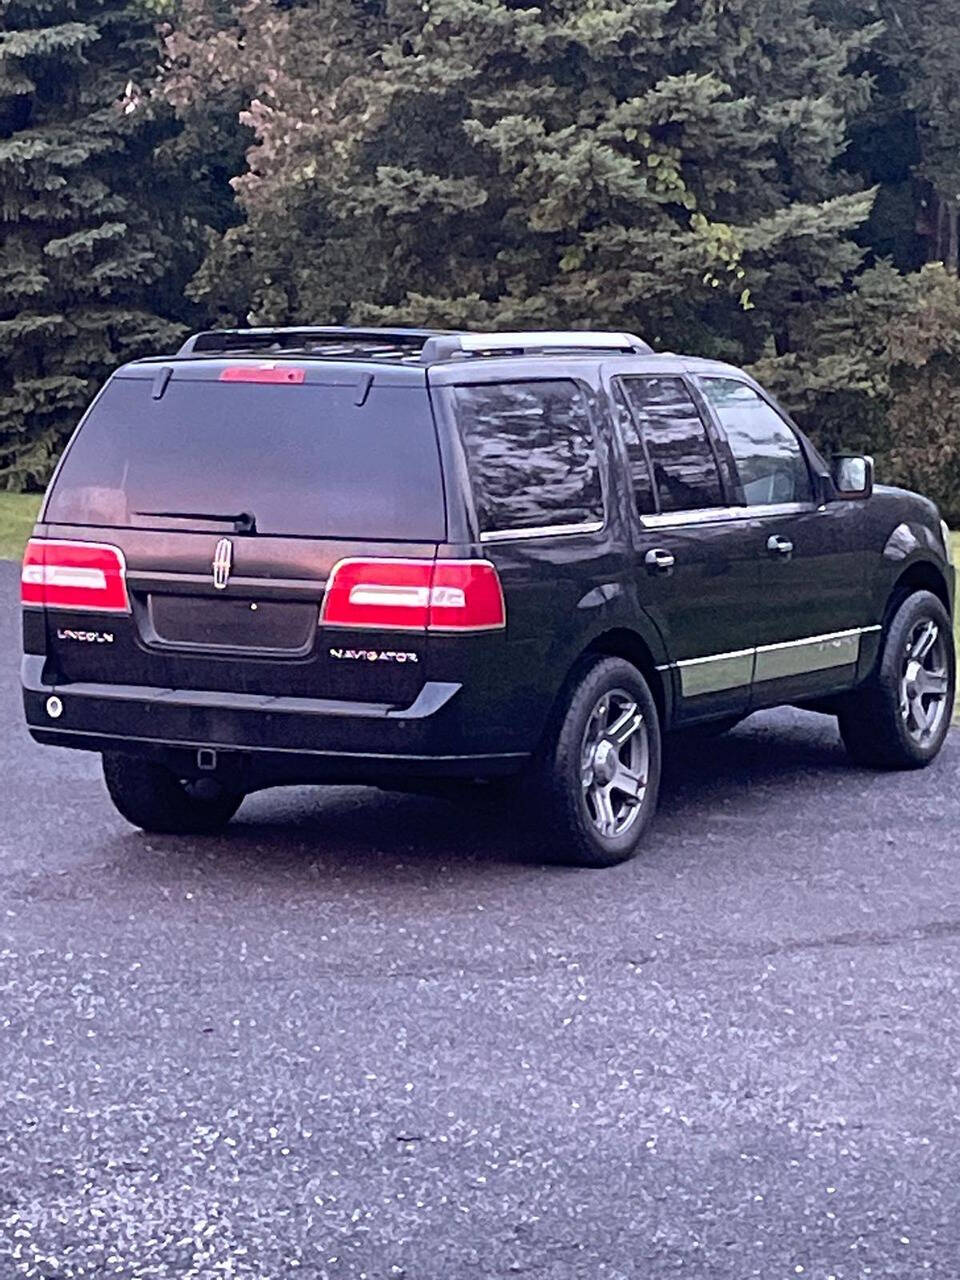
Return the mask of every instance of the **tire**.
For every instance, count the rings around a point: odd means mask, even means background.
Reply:
[[[220,830],[230,821],[244,798],[243,793],[224,789],[212,779],[198,781],[181,780],[174,772],[162,765],[119,753],[104,753],[102,758],[104,778],[109,795],[116,809],[130,824],[147,832],[170,834],[209,834]]]
[[[634,857],[656,809],[661,767],[661,734],[657,708],[645,679],[635,667],[620,658],[602,658],[574,676],[535,768],[532,783],[534,806],[531,815],[546,843],[550,861],[590,868],[606,868]],[[619,724],[622,734],[633,724],[633,730],[618,749],[602,731],[604,704],[608,732]],[[616,786],[617,777],[632,789],[638,777],[644,784],[633,797]],[[599,793],[605,793],[609,800],[600,805]],[[611,828],[608,834],[600,830],[604,823]]]
[[[956,665],[951,621],[941,601],[933,594],[922,590],[905,598],[897,607],[885,630],[879,662],[868,682],[844,698],[838,714],[840,733],[849,754],[856,763],[879,769],[898,770],[924,768],[938,755],[950,727],[955,693]]]

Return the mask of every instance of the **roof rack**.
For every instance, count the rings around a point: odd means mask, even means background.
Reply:
[[[429,364],[470,356],[515,354],[566,353],[573,351],[615,351],[631,354],[649,354],[653,350],[645,341],[629,333],[582,330],[578,331],[522,331],[516,332],[444,334],[428,337],[423,345],[420,358],[422,363]]]
[[[424,366],[468,357],[601,351],[648,355],[653,349],[642,339],[630,333],[582,330],[566,331],[454,332],[431,329],[310,326],[298,327],[238,329],[200,332],[187,339],[176,354],[180,357],[239,354],[321,354],[328,357],[343,356],[415,359]]]
[[[410,354],[418,354],[427,340],[444,332],[436,329],[371,328],[328,326],[306,326],[308,327],[255,328],[206,331],[195,334],[188,338],[177,352],[178,356],[239,353],[304,352],[320,348],[343,347],[348,350],[359,346],[377,348],[392,352],[402,350]]]

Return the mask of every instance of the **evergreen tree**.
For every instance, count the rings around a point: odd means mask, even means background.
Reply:
[[[79,414],[110,368],[125,357],[173,347],[183,329],[166,318],[183,312],[182,283],[198,256],[200,227],[177,208],[176,176],[157,159],[156,146],[171,133],[170,112],[156,109],[143,89],[160,58],[152,17],[118,0],[0,0],[0,479],[9,488],[41,483]]]
[[[856,288],[817,315],[802,351],[760,362],[754,372],[792,406],[825,451],[846,450],[875,454],[879,479],[921,490],[938,502],[945,517],[955,524],[960,520],[960,280],[940,262],[905,275],[886,262],[865,271]]]
[[[960,150],[957,143],[960,126],[960,12],[953,0],[926,0],[921,4],[905,4],[900,0],[877,0],[879,11],[887,22],[882,54],[887,64],[896,72],[902,109],[914,129],[918,154],[913,172],[918,180],[919,228],[928,241],[928,258],[943,262],[953,275],[960,269]]]
[[[247,172],[236,184],[248,221],[226,235],[195,285],[208,300],[230,288],[237,314],[259,320],[358,319],[475,325],[611,325],[636,328],[653,342],[744,358],[797,346],[816,306],[845,288],[862,255],[850,234],[867,216],[873,194],[835,164],[844,149],[846,115],[864,105],[870,85],[850,64],[878,33],[875,27],[843,32],[821,20],[808,0],[558,0],[535,7],[497,0],[399,0],[386,4],[271,5],[267,0],[244,0],[227,25],[213,23],[206,38],[247,51],[242,74],[255,84],[245,118],[256,134]],[[249,49],[269,41],[270,57],[252,60]],[[203,70],[204,38],[188,53]],[[193,0],[195,26],[206,4]]]

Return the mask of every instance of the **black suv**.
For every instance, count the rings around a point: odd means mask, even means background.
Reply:
[[[116,371],[89,409],[60,462],[23,564],[24,698],[29,730],[39,742],[102,751],[106,784],[120,814],[147,831],[209,831],[227,823],[248,791],[288,783],[362,783],[410,789],[476,782],[503,796],[522,786],[524,812],[535,815],[544,855],[596,867],[633,855],[655,809],[665,730],[721,731],[756,709],[789,702],[835,715],[854,760],[887,769],[924,766],[938,753],[949,727],[954,696],[953,581],[948,535],[932,502],[902,490],[873,487],[871,459],[843,455],[829,464],[750,376],[724,364],[658,353],[627,333],[486,334],[310,328],[199,333],[172,358],[138,360]]]

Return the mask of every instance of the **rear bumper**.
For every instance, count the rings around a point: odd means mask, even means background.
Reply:
[[[44,678],[44,658],[27,654],[22,663],[23,700],[28,729],[36,742],[95,751],[117,750],[175,761],[185,769],[200,751],[213,751],[222,763],[243,761],[247,771],[276,780],[373,780],[386,776],[478,776],[516,771],[527,757],[525,753],[462,751],[460,684],[427,681],[410,707],[396,707],[379,703],[94,683],[57,683]],[[55,695],[63,709],[55,719],[48,713],[47,702]]]

